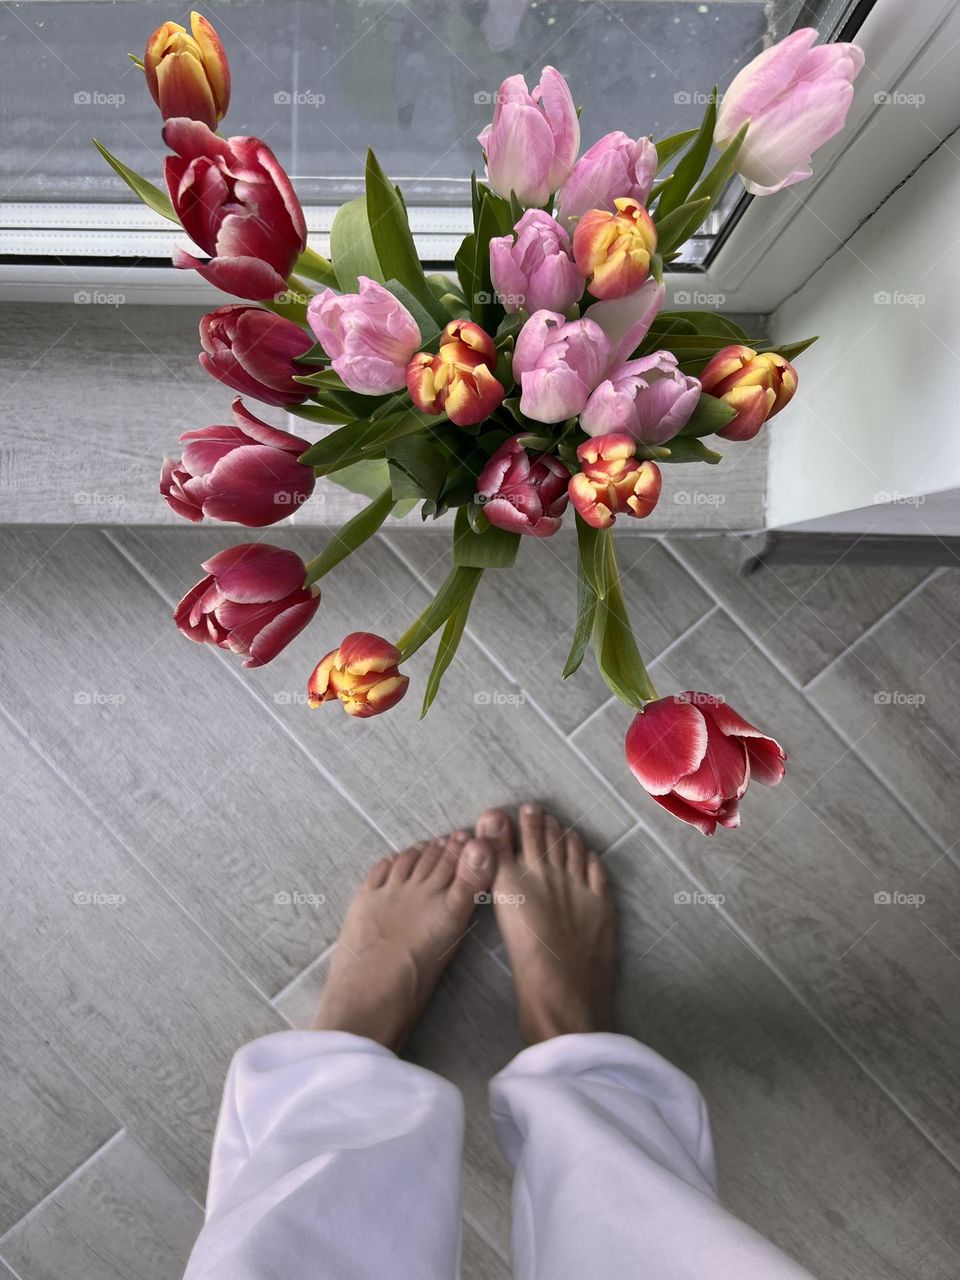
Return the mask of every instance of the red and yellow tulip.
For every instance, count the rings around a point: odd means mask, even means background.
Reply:
[[[588,279],[588,291],[598,299],[616,299],[633,292],[641,286],[649,273],[650,262],[657,245],[657,230],[650,215],[638,201],[630,197],[619,197],[614,200],[615,210],[591,209],[580,218],[573,235],[573,248],[576,265]]]
[[[438,354],[420,352],[413,357],[407,368],[406,383],[414,404],[422,411],[432,414],[444,414],[457,426],[467,426],[481,422],[495,411],[505,397],[505,389],[494,376],[497,354],[493,340],[480,326],[470,321],[454,320],[446,326],[441,336]]]
[[[372,633],[356,632],[347,636],[338,648],[327,654],[316,667],[307,684],[308,702],[312,708],[338,698],[348,715],[365,719],[388,710],[402,700],[410,679],[399,672],[400,651],[385,639]]]
[[[156,29],[147,41],[143,62],[147,85],[164,118],[185,117],[202,122],[214,131],[226,113],[230,98],[230,69],[223,47],[213,26],[200,13],[192,12],[190,20],[192,34],[177,22],[167,21]]]
[[[662,484],[661,472],[655,462],[636,459],[636,442],[631,436],[621,433],[612,433],[590,439],[579,446],[577,455],[583,469],[571,478],[568,488],[570,499],[582,519],[594,528],[602,529],[611,526],[619,513],[641,518],[650,515],[659,500]]]
[[[765,422],[788,404],[796,391],[798,383],[797,372],[785,358],[773,352],[758,353],[745,345],[731,345],[718,352],[709,362],[699,377],[703,391],[722,400],[736,411],[736,416],[717,434],[725,439],[746,440],[755,436]]]

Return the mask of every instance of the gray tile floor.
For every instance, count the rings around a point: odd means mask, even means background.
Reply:
[[[205,1172],[223,1074],[232,1052],[248,1038],[307,1020],[344,907],[377,850],[470,821],[480,807],[535,796],[583,826],[608,860],[619,897],[619,1028],[644,1039],[698,1078],[712,1109],[725,1199],[824,1280],[955,1277],[960,1269],[960,1097],[960,950],[956,842],[960,707],[957,573],[851,567],[768,569],[745,581],[732,575],[737,546],[725,539],[623,540],[628,599],[660,688],[713,687],[784,740],[792,762],[784,785],[750,792],[744,829],[707,841],[663,816],[631,780],[621,755],[625,715],[588,667],[565,686],[558,680],[575,608],[569,544],[525,546],[517,571],[486,575],[464,644],[427,721],[417,725],[418,697],[366,724],[304,707],[303,682],[315,659],[350,629],[397,630],[441,574],[446,540],[402,529],[380,539],[329,578],[317,623],[269,668],[243,674],[229,657],[185,643],[171,626],[169,608],[224,536],[221,530],[23,528],[0,533],[4,609],[0,733],[4,805],[0,1122],[0,1266],[22,1280],[171,1280],[179,1275],[200,1222]],[[444,982],[409,1052],[462,1087],[469,1111],[464,1197],[467,1280],[507,1277],[509,1177],[485,1119],[484,1083],[517,1049],[509,974],[492,918],[483,917]],[[271,540],[314,550],[324,533],[271,533]],[[276,900],[296,891],[324,896],[316,908]],[[720,907],[698,905],[694,891],[724,896]],[[411,673],[422,682],[430,655],[420,654]]]

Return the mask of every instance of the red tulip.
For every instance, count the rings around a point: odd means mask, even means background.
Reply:
[[[209,643],[245,656],[243,667],[260,667],[273,659],[311,621],[320,603],[319,589],[302,587],[307,572],[303,561],[292,551],[261,543],[246,543],[227,549],[202,564],[208,575],[194,586],[179,603],[173,616],[177,626],[187,637],[199,643]]]
[[[163,132],[164,141],[177,155],[165,159],[164,172],[172,203],[185,231],[209,258],[208,262],[175,248],[172,262],[178,268],[195,268],[211,285],[238,296],[260,301],[281,294],[298,255],[306,248],[306,228],[300,203],[286,175],[270,149],[256,137],[219,138],[203,123],[181,117],[166,121]]]
[[[315,707],[337,698],[350,716],[365,718],[387,711],[399,702],[407,690],[409,678],[399,673],[400,650],[383,638],[371,633],[357,632],[347,636],[338,648],[327,654],[316,667],[307,684],[309,706]]]
[[[298,456],[309,447],[309,441],[269,426],[246,410],[239,396],[233,402],[235,425],[216,425],[182,433],[180,443],[185,445],[181,460],[164,459],[161,477],[161,494],[176,513],[196,523],[207,517],[260,528],[278,522],[293,513],[312,494],[316,479],[312,468],[298,463]]]
[[[191,35],[177,22],[166,21],[150,37],[146,46],[143,63],[147,86],[165,119],[184,117],[199,121],[214,130],[227,111],[230,97],[230,70],[222,45],[213,26],[198,12],[191,14]]]
[[[313,345],[310,336],[295,323],[262,308],[237,303],[227,304],[204,316],[200,322],[200,337],[203,350],[199,357],[200,365],[214,377],[240,393],[278,407],[286,407],[303,402],[310,394],[310,387],[294,381],[294,377],[309,371],[295,362]]]
[[[642,518],[650,515],[658,502],[662,485],[661,473],[655,462],[636,459],[636,440],[624,433],[609,433],[585,441],[578,447],[577,456],[583,470],[571,478],[568,487],[569,496],[581,518],[594,528],[606,528],[612,525],[620,513]]]
[[[455,425],[466,426],[482,422],[496,410],[505,396],[505,389],[493,374],[497,359],[496,349],[492,340],[481,327],[471,321],[455,320],[446,326],[441,337],[437,356],[423,351],[412,358],[407,368],[406,383],[414,404],[421,411],[432,414],[444,413]]]
[[[478,477],[477,490],[486,517],[492,525],[514,532],[539,537],[551,536],[559,529],[568,498],[567,488],[571,473],[561,460],[550,454],[540,454],[532,459],[521,443],[522,435],[507,440],[489,459]]]
[[[751,779],[772,786],[783,780],[786,755],[778,743],[741,718],[722,699],[710,694],[688,691],[680,695],[664,697],[650,703],[635,718],[626,734],[626,756],[629,767],[654,800],[681,820],[695,826],[706,836],[714,833],[717,826],[738,827],[740,822],[738,807]]]

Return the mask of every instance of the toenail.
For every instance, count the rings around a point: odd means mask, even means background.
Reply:
[[[454,838],[460,841],[465,841],[470,838],[471,834],[468,830],[461,829],[454,832]]]
[[[483,816],[482,823],[483,827],[492,834],[500,831],[504,826],[504,820],[502,814],[498,813]]]
[[[540,812],[540,807],[535,803],[526,803],[521,806],[521,812],[528,815],[534,815]]]

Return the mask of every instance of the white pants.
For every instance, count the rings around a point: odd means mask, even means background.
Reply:
[[[230,1067],[212,1158],[206,1218],[184,1280],[455,1280],[459,1272],[462,1098],[455,1086],[367,1039],[341,1032],[288,1031],[267,1036],[240,1049]],[[495,1132],[515,1172],[513,1215],[514,1272],[518,1280],[808,1280],[807,1273],[717,1201],[712,1143],[705,1105],[695,1083],[649,1048],[615,1033],[560,1036],[522,1051],[489,1085]]]

